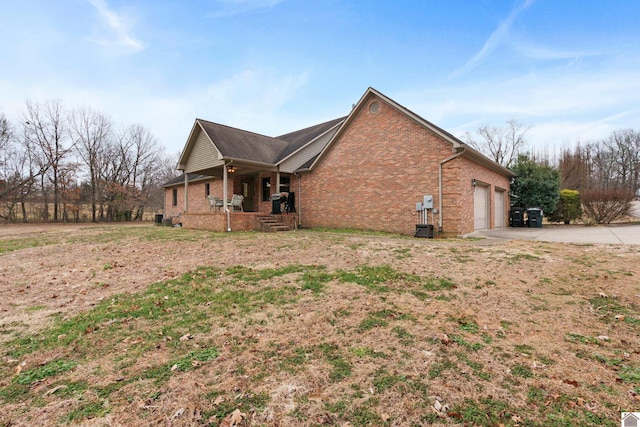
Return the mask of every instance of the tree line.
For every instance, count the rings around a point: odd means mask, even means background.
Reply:
[[[503,166],[512,170],[516,176],[511,187],[512,206],[541,207],[552,221],[569,223],[585,215],[587,220],[599,223],[609,223],[628,215],[632,201],[640,195],[640,131],[632,129],[615,130],[606,138],[595,139],[586,143],[563,149],[557,159],[551,159],[547,156],[537,156],[531,151],[526,150],[526,133],[531,127],[513,119],[503,127],[482,127],[477,130],[477,135],[465,134],[467,143]]]
[[[175,160],[166,154],[148,128],[138,124],[117,126],[108,115],[87,107],[66,109],[60,101],[26,102],[24,109],[14,122],[0,113],[0,218],[8,222],[23,221],[63,222],[85,220],[100,221],[141,220],[147,209],[162,208],[164,197],[160,185],[175,175]]]

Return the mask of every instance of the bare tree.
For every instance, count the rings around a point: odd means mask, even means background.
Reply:
[[[561,188],[581,191],[589,187],[592,175],[593,176],[592,147],[588,145],[585,148],[579,145],[572,150],[566,149],[561,153],[558,167],[561,177]]]
[[[50,181],[54,195],[54,222],[59,220],[59,204],[60,188],[58,180],[63,160],[72,148],[67,145],[67,139],[65,114],[62,105],[59,101],[47,101],[42,104],[26,101],[26,112],[24,116],[25,134],[31,143],[35,144],[43,156],[41,161],[42,167],[47,166],[51,172]],[[44,199],[45,219],[48,217],[47,187],[43,176],[41,180]]]
[[[91,209],[91,215],[93,223],[97,221],[96,217],[99,195],[99,177],[100,173],[99,168],[99,155],[105,150],[107,145],[112,137],[112,122],[110,118],[103,114],[92,110],[88,108],[80,108],[73,111],[70,116],[69,125],[70,134],[79,155],[87,169],[89,177]]]
[[[9,122],[4,115],[0,117],[0,198],[7,207],[11,213],[16,202],[20,200],[22,207],[22,221],[27,221],[25,201],[27,196],[31,193],[32,188],[36,179],[44,174],[48,168],[48,164],[39,162],[35,163],[35,154],[26,137],[19,138],[13,130]]]
[[[518,155],[523,152],[526,145],[525,135],[531,127],[515,119],[509,119],[504,127],[496,127],[486,126],[480,127],[477,131],[479,139],[474,138],[468,131],[465,136],[466,142],[475,149],[483,153],[499,164],[505,167],[511,167],[517,159]]]
[[[18,202],[22,207],[22,217],[25,222],[29,216],[26,210],[29,201],[40,210],[36,216],[45,221],[49,220],[50,197],[53,193],[53,221],[80,220],[81,200],[91,201],[91,217],[92,221],[105,220],[142,219],[146,208],[163,200],[159,186],[167,175],[167,161],[162,148],[148,129],[140,125],[127,126],[116,132],[110,117],[87,108],[79,108],[67,114],[59,101],[36,103],[28,101],[21,117],[22,132],[20,136],[12,131],[11,124],[4,115],[0,115],[0,202],[4,205],[8,220],[17,220],[16,209]],[[87,184],[79,185],[81,179],[87,179]],[[73,149],[77,155],[72,157]]]
[[[12,136],[12,131],[11,126],[8,120],[4,114],[0,113],[0,153],[1,153],[8,148],[9,142]],[[2,166],[2,158],[0,158],[0,166]]]

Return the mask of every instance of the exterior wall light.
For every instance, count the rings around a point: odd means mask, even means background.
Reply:
[[[471,181],[472,186],[475,187],[477,183],[477,182],[475,178],[474,177]]]

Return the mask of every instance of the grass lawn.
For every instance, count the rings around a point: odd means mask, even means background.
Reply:
[[[516,241],[492,246],[482,241],[416,239],[384,234],[301,230],[287,233],[214,233],[163,227],[110,225],[0,229],[0,311],[0,425],[63,425],[362,426],[472,425],[487,426],[620,426],[620,411],[640,411],[640,247],[579,245]]]

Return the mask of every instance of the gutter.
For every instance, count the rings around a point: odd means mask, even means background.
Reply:
[[[265,169],[277,170],[277,165],[270,163],[256,161],[239,158],[234,157],[224,156],[222,160],[225,160],[225,166],[231,164],[235,162],[242,164],[242,163],[257,166],[267,168]]]
[[[443,160],[439,163],[438,180],[438,191],[439,189],[438,206],[439,210],[438,211],[439,232],[442,232],[443,216],[442,212],[443,202],[442,200],[443,196],[443,186],[442,179],[443,165],[448,162],[464,154],[466,150],[463,146],[460,151],[453,155]]]

